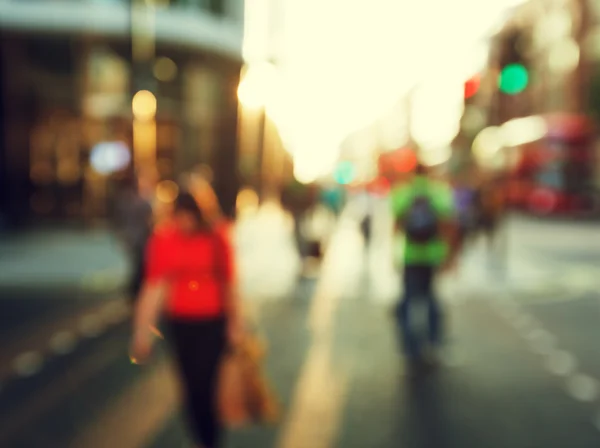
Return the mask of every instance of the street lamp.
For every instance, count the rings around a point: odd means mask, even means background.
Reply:
[[[134,96],[132,102],[133,124],[133,142],[134,162],[138,168],[153,168],[156,160],[157,133],[156,124],[157,99],[149,90],[140,90]]]

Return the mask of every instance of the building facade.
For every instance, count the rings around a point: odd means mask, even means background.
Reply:
[[[129,150],[131,163],[150,163],[162,180],[177,180],[181,174],[202,164],[212,170],[215,188],[226,214],[233,215],[239,186],[237,141],[238,105],[236,93],[242,64],[243,0],[191,0],[143,2],[131,0],[27,2],[2,0],[0,4],[0,171],[0,213],[6,221],[15,225],[41,221],[78,222],[105,216],[111,188],[110,175],[92,163],[93,152],[102,144],[118,142]],[[132,115],[132,97],[140,90],[150,91],[155,100],[155,113],[141,133]],[[143,146],[147,158],[139,156]]]

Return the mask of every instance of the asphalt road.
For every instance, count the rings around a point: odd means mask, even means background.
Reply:
[[[355,223],[347,218],[332,240],[318,280],[306,280],[293,291],[262,301],[256,315],[271,347],[265,367],[285,411],[278,425],[230,431],[227,448],[265,447],[290,448],[436,447],[589,448],[600,446],[600,348],[597,343],[600,318],[600,299],[593,283],[598,276],[588,259],[600,254],[575,224],[547,224],[512,220],[507,275],[500,277],[481,246],[474,247],[455,276],[445,279],[439,287],[446,306],[449,338],[442,368],[434,374],[411,381],[404,374],[390,308],[398,292],[398,279],[388,262],[391,243],[385,235],[386,218],[382,208],[375,223],[376,235],[371,251],[365,251]],[[16,385],[0,390],[1,434],[13,434],[0,440],[0,447],[73,447],[160,448],[188,446],[184,422],[179,415],[175,389],[176,379],[167,357],[159,355],[151,366],[130,366],[126,354],[126,313],[100,311],[108,323],[101,335],[80,336],[80,351],[59,357],[64,364],[44,364],[53,375],[21,378],[22,383],[39,381],[36,386],[20,386],[30,393],[18,395]],[[570,243],[556,235],[568,235]]]
[[[586,257],[597,256],[585,233],[580,234],[576,225],[533,223],[515,218],[510,224],[509,273],[505,273],[489,258],[484,245],[475,244],[457,274],[441,283],[441,293],[446,303],[449,338],[440,371],[415,381],[407,379],[398,351],[394,324],[389,311],[397,292],[397,279],[381,260],[389,253],[389,239],[381,235],[375,238],[374,247],[365,252],[351,223],[330,250],[339,252],[325,266],[310,303],[305,306],[293,301],[276,305],[278,311],[263,313],[263,325],[272,341],[276,341],[267,367],[287,409],[282,424],[273,428],[252,428],[231,433],[228,447],[242,448],[254,446],[295,447],[458,447],[483,446],[495,448],[564,447],[589,448],[600,446],[599,349],[597,342],[600,317],[600,298],[592,286],[596,276]],[[171,446],[171,442],[184,440],[182,423],[171,420],[151,448]],[[297,328],[309,328],[309,333],[296,333]],[[572,242],[563,242],[563,231]]]

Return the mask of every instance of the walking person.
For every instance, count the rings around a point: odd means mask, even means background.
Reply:
[[[501,220],[504,210],[504,193],[501,182],[499,178],[492,178],[481,185],[478,193],[479,217],[479,225],[481,233],[487,241],[488,250],[491,252],[495,243],[499,223]]]
[[[410,375],[418,374],[436,358],[427,359],[424,350],[424,342],[435,352],[442,342],[442,310],[434,288],[435,279],[441,271],[452,268],[457,259],[458,249],[454,203],[452,192],[448,185],[429,179],[426,167],[418,165],[412,178],[408,183],[393,190],[391,194],[391,206],[397,230],[403,232],[405,236],[403,259],[403,295],[397,309],[397,316]],[[422,307],[426,308],[428,328],[427,341],[423,341],[415,327],[415,312]]]
[[[364,194],[364,214],[360,222],[361,233],[363,238],[365,251],[368,252],[372,238],[373,228],[373,210],[372,199],[366,191]]]
[[[210,203],[207,212],[191,193],[181,193],[175,201],[173,221],[154,233],[149,243],[145,283],[134,315],[134,332],[131,349],[133,359],[144,360],[150,355],[153,341],[152,329],[159,319],[162,309],[166,310],[166,335],[172,346],[184,387],[184,399],[193,436],[198,446],[204,448],[217,448],[222,446],[222,426],[219,418],[217,401],[218,377],[220,366],[228,345],[240,343],[242,328],[239,301],[235,286],[233,252],[226,228],[219,223],[209,220],[208,216],[215,215]]]
[[[479,208],[476,202],[476,193],[474,188],[466,182],[459,182],[454,185],[454,199],[457,213],[458,237],[461,245],[464,246],[469,240],[475,230],[477,229]]]

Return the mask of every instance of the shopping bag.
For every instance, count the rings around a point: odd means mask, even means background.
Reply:
[[[237,427],[245,425],[251,421],[250,413],[246,401],[246,397],[244,373],[238,352],[234,352],[226,356],[221,366],[218,394],[218,404],[222,423],[229,427]]]
[[[240,348],[240,352],[243,359],[244,376],[247,395],[246,395],[250,413],[253,421],[259,423],[275,423],[279,415],[279,407],[274,393],[266,377],[263,366],[263,361],[266,354],[266,344],[257,337],[253,336],[247,338]]]
[[[279,415],[279,405],[265,376],[262,364],[266,351],[266,346],[257,336],[249,336],[234,350],[228,354],[222,366],[219,391],[219,403],[222,423],[226,426],[235,428],[252,423],[275,423]]]

